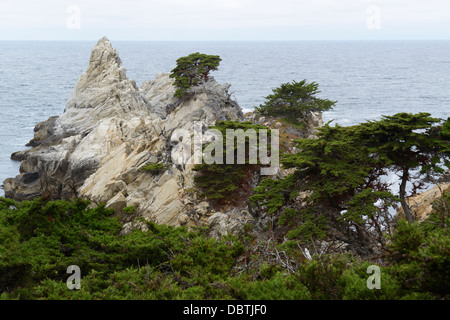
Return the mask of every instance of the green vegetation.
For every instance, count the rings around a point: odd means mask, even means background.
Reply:
[[[443,125],[442,128],[441,133],[441,137],[446,140],[450,140],[450,116]]]
[[[126,214],[134,214],[136,212],[136,208],[133,204],[132,206],[128,206],[123,209],[123,212]]]
[[[450,268],[448,267],[450,262],[450,234],[449,230],[450,222],[450,188],[444,191],[444,196],[433,204],[435,209],[431,215],[422,223],[410,223],[400,220],[390,244],[390,254],[388,258],[392,265],[392,273],[399,281],[403,289],[411,291],[431,292],[435,294],[448,297],[450,293]]]
[[[147,172],[148,172],[155,175],[159,174],[165,171],[169,168],[169,165],[168,165],[161,163],[148,163],[139,169],[142,171]]]
[[[121,223],[112,211],[101,206],[89,208],[89,203],[81,200],[44,202],[40,200],[17,202],[0,197],[0,299],[266,299],[433,299],[448,298],[450,285],[449,268],[450,246],[448,230],[450,192],[446,197],[436,203],[433,215],[421,224],[400,222],[391,239],[386,263],[381,265],[381,290],[371,290],[366,287],[368,265],[377,263],[359,260],[351,255],[334,255],[326,254],[307,259],[299,249],[304,244],[300,241],[291,241],[281,244],[271,241],[258,241],[249,227],[241,237],[206,238],[204,228],[195,231],[147,223],[148,231],[136,230],[126,235],[120,235]],[[81,289],[70,291],[66,286],[68,265],[78,265],[81,269]]]
[[[175,97],[180,98],[184,97],[188,92],[191,87],[196,86],[208,80],[209,76],[209,72],[217,70],[221,60],[220,56],[202,54],[197,52],[181,58],[177,59],[177,65],[171,72],[170,77],[175,79],[174,84],[177,89],[174,95]]]
[[[435,136],[432,129],[434,125],[441,121],[436,118],[431,118],[429,113],[408,114],[406,113],[401,113],[391,116],[384,116],[380,121],[373,121],[360,125],[358,129],[357,136],[362,142],[368,154],[381,167],[398,172],[401,179],[399,190],[399,196],[402,208],[409,222],[412,222],[413,217],[406,202],[406,183],[411,180],[411,171],[418,169],[421,174],[442,173],[445,171],[437,165],[441,162],[441,158],[448,160],[450,155],[450,144]]]
[[[227,151],[226,146],[226,139],[223,138],[223,153],[222,157],[224,164],[208,164],[204,163],[194,166],[193,170],[197,172],[194,180],[200,192],[200,196],[210,200],[222,203],[226,203],[238,198],[245,198],[245,195],[238,196],[238,192],[243,192],[249,195],[252,191],[248,185],[249,177],[260,167],[260,163],[252,164],[249,160],[249,138],[245,136],[245,141],[240,141],[244,139],[235,138],[233,151],[234,155],[233,160],[235,164],[225,164]],[[261,125],[255,125],[250,122],[224,121],[219,121],[209,129],[214,129],[219,131],[222,137],[226,137],[226,130],[242,130],[245,132],[250,129],[256,133],[258,139],[257,144],[259,147],[259,130],[263,129],[267,130],[268,138],[268,150],[270,150],[270,129]],[[237,151],[238,147],[245,147],[245,164],[237,164]]]
[[[266,97],[265,103],[255,108],[260,114],[276,117],[284,118],[290,123],[294,125],[301,125],[302,122],[298,119],[305,119],[307,114],[310,112],[320,112],[330,110],[336,102],[326,99],[317,98],[316,95],[321,92],[318,89],[319,84],[315,82],[307,83],[305,79],[299,82],[294,81],[282,84],[277,88],[272,90],[274,93]]]
[[[442,161],[447,162],[450,156],[450,143],[441,138],[442,126],[432,126],[440,121],[423,112],[415,115],[403,113],[354,126],[345,127],[325,125],[318,133],[318,139],[299,139],[296,146],[302,151],[294,154],[283,154],[281,162],[284,167],[296,169],[293,173],[282,179],[276,180],[269,178],[262,181],[251,198],[254,203],[265,207],[269,214],[284,212],[280,218],[283,223],[289,222],[293,229],[288,234],[297,238],[304,233],[305,225],[324,226],[324,221],[329,220],[330,233],[343,232],[342,236],[357,243],[361,247],[374,245],[374,241],[385,243],[384,231],[388,226],[389,216],[387,210],[394,203],[400,201],[409,221],[413,221],[406,202],[406,183],[412,180],[412,170],[419,170],[422,175],[440,174],[444,171],[439,165]],[[401,178],[398,195],[391,194],[389,185],[383,182],[382,178],[389,171],[397,173]],[[306,205],[301,205],[294,199],[303,192],[310,192]],[[323,233],[318,230],[310,236],[323,237]],[[415,183],[413,192],[422,185]]]

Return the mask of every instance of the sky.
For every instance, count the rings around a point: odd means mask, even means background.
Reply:
[[[0,0],[0,40],[96,40],[105,35],[114,40],[189,41],[224,41],[321,40],[427,40],[450,39],[450,0],[263,0]]]

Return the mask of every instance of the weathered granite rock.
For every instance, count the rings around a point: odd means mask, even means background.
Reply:
[[[36,126],[34,140],[29,144],[35,148],[14,153],[12,158],[21,162],[20,175],[4,181],[5,196],[21,200],[45,195],[51,199],[70,198],[76,196],[88,199],[96,203],[104,202],[119,213],[127,206],[136,206],[136,216],[159,223],[176,226],[181,225],[187,226],[202,225],[210,226],[212,236],[238,232],[246,222],[254,221],[254,217],[250,215],[246,203],[242,208],[232,207],[216,212],[207,203],[197,199],[193,179],[192,163],[177,164],[177,152],[181,147],[180,141],[171,136],[177,128],[193,133],[195,123],[201,124],[197,129],[203,132],[217,120],[245,120],[244,116],[238,104],[233,100],[228,92],[230,85],[216,83],[213,77],[206,83],[194,88],[189,98],[181,100],[173,97],[174,89],[173,82],[168,73],[158,74],[154,80],[145,82],[138,88],[133,80],[129,80],[117,52],[107,38],[101,38],[93,49],[87,69],[78,80],[64,112],[60,117],[54,117]],[[166,169],[155,174],[139,170],[148,162],[165,164]],[[129,232],[134,228],[145,228],[145,224],[126,221],[123,232]]]
[[[242,227],[246,224],[250,223],[254,223],[254,218],[249,215],[242,214],[238,215],[227,214],[220,212],[216,212],[215,214],[208,218],[207,223],[211,230],[210,235],[214,237],[219,237],[223,236],[227,234],[236,234],[241,231]]]
[[[44,193],[48,193],[52,199],[63,198],[69,198],[75,196],[86,178],[96,171],[104,157],[123,143],[124,136],[122,130],[122,126],[132,119],[139,119],[145,117],[148,122],[154,121],[158,123],[157,117],[150,113],[146,104],[134,82],[126,78],[125,70],[116,51],[107,38],[101,38],[93,49],[88,67],[78,81],[67,104],[65,111],[61,117],[53,117],[48,120],[37,125],[35,129],[35,137],[29,144],[36,147],[26,151],[13,154],[12,159],[21,161],[21,174],[15,178],[5,181],[5,196],[21,200],[33,198]],[[31,171],[39,172],[39,178],[31,183],[23,180],[23,175]]]
[[[433,203],[437,200],[441,198],[443,192],[450,188],[450,182],[444,182],[436,185],[431,189],[416,195],[410,197],[406,199],[407,202],[415,219],[420,222],[426,219],[430,215],[433,210]],[[405,216],[402,208],[400,207],[397,213],[399,217],[405,218]]]

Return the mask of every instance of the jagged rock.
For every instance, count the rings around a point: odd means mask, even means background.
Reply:
[[[210,230],[209,233],[210,236],[218,238],[227,234],[238,234],[242,231],[242,227],[246,224],[254,223],[254,218],[249,215],[242,214],[234,214],[230,212],[227,213],[217,212],[207,219],[207,224]]]
[[[97,124],[101,120],[113,117],[123,120],[128,120],[136,116],[140,117],[149,115],[148,107],[140,93],[134,81],[127,78],[125,68],[124,68],[117,52],[112,46],[108,39],[105,37],[100,39],[92,51],[88,67],[78,81],[67,104],[65,112],[57,121],[57,131],[78,134],[85,134],[91,131]]]
[[[176,90],[173,84],[173,80],[170,78],[168,73],[158,73],[155,78],[155,80],[143,82],[141,86],[140,91],[150,106],[150,110],[156,114],[163,119],[165,119],[167,114],[167,108],[173,110],[178,104],[178,99],[173,96]]]
[[[111,208],[118,212],[122,210],[126,207],[127,203],[126,198],[122,192],[118,192],[114,197],[110,199],[106,205],[106,208]]]
[[[146,116],[149,122],[158,118],[150,113],[146,104],[134,82],[126,78],[125,70],[116,51],[107,38],[101,38],[93,49],[88,68],[78,81],[67,104],[65,111],[61,117],[53,117],[46,121],[37,125],[35,129],[35,141],[39,142],[37,147],[20,153],[13,154],[13,159],[22,161],[21,166],[21,174],[34,170],[40,173],[39,179],[34,185],[41,193],[48,192],[53,199],[74,197],[87,178],[96,171],[104,157],[111,151],[126,140],[123,133],[122,128],[129,121]],[[37,190],[32,190],[18,177],[7,181],[5,191],[5,196],[21,200],[30,199],[38,195]]]
[[[194,209],[197,214],[203,216],[201,215],[205,215],[209,212],[209,208],[210,206],[208,202],[204,201],[204,202],[199,203]]]
[[[177,153],[182,147],[181,140],[172,138],[177,129],[194,133],[194,123],[201,123],[197,129],[203,132],[218,120],[245,120],[242,110],[229,93],[230,84],[218,84],[213,78],[192,90],[186,99],[173,98],[173,82],[168,73],[159,73],[153,81],[144,82],[139,89],[133,80],[128,79],[118,54],[107,38],[101,38],[93,49],[87,69],[80,77],[62,115],[36,125],[34,141],[30,143],[34,148],[12,154],[12,158],[21,161],[20,175],[4,181],[5,196],[19,200],[30,199],[46,194],[51,199],[65,199],[77,196],[99,203],[103,202],[120,213],[125,206],[136,206],[136,217],[164,224],[192,226],[200,224],[209,225],[212,235],[238,232],[244,224],[254,220],[246,208],[229,208],[208,218],[213,212],[208,203],[199,201],[194,193],[187,191],[195,189],[193,165]],[[139,169],[148,162],[165,164],[165,170],[157,173],[145,172]],[[143,226],[129,222],[123,227],[125,232]],[[204,135],[207,142],[213,139],[212,135]],[[317,120],[310,120],[316,124],[321,122]],[[260,117],[258,121],[268,121]]]
[[[441,183],[436,185],[431,189],[416,195],[407,198],[406,200],[410,208],[412,213],[416,220],[420,222],[426,219],[431,213],[433,209],[433,202],[441,198],[443,193],[450,187],[450,181],[445,183]],[[402,208],[400,207],[397,213],[398,217],[406,218]]]
[[[36,125],[34,129],[35,134],[34,138],[25,146],[36,147],[40,145],[44,142],[47,142],[47,144],[52,144],[48,142],[50,142],[52,137],[54,137],[54,131],[56,120],[59,118],[56,116],[52,116],[54,117],[51,117],[47,120]]]
[[[148,227],[147,226],[144,222],[140,221],[131,221],[133,222],[128,222],[123,225],[123,228],[121,232],[120,233],[121,235],[125,235],[130,233],[134,230],[148,231]]]

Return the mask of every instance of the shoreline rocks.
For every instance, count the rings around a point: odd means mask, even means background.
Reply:
[[[230,84],[219,84],[212,78],[207,82],[193,89],[189,98],[182,100],[173,97],[175,89],[168,73],[158,74],[154,80],[144,82],[139,89],[134,81],[127,78],[125,69],[117,52],[105,36],[100,39],[92,51],[87,69],[80,77],[61,116],[53,117],[36,125],[34,139],[28,144],[31,149],[14,153],[11,158],[21,162],[20,174],[14,178],[6,179],[4,183],[5,196],[19,200],[28,200],[45,195],[46,199],[65,199],[80,197],[98,203],[102,202],[120,213],[126,206],[136,206],[136,216],[159,223],[177,226],[211,226],[212,234],[217,235],[235,231],[254,218],[244,214],[234,214],[248,208],[229,208],[224,212],[216,212],[189,190],[194,190],[192,164],[179,165],[171,162],[171,154],[179,142],[171,140],[171,134],[177,129],[192,131],[194,122],[201,122],[202,131],[219,120],[246,120],[241,109],[228,92]],[[157,174],[150,174],[139,169],[147,163],[164,163],[166,170]],[[311,126],[321,126],[320,114],[311,117]],[[136,223],[126,223],[127,232],[140,225]]]

